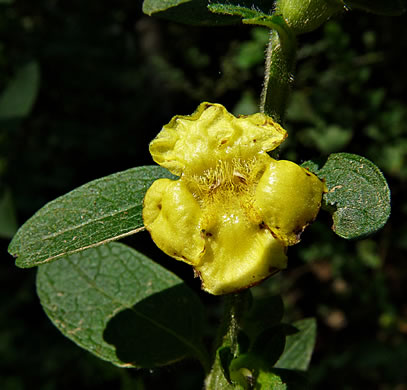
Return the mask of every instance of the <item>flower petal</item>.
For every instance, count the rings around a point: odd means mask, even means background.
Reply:
[[[153,240],[160,249],[170,256],[193,265],[198,265],[205,249],[205,242],[201,235],[201,227],[202,213],[199,205],[186,186],[181,180],[173,181],[169,179],[159,179],[153,183],[147,192],[144,200],[143,217],[145,226],[150,233]]]
[[[285,130],[266,115],[259,113],[247,116],[236,117],[230,114],[221,104],[201,103],[196,112],[189,116],[176,116],[165,126],[154,140],[150,143],[150,151],[155,162],[177,175],[188,173],[193,175],[198,174],[208,169],[213,169],[220,160],[229,161],[235,158],[252,158],[259,152],[272,150],[282,143],[286,137]]]
[[[316,176],[307,170],[290,161],[271,159],[270,163],[259,182],[256,190],[255,199],[255,206],[263,217],[265,223],[271,230],[276,237],[281,240],[287,245],[292,245],[298,242],[301,234],[305,227],[315,219],[321,204],[322,195],[326,190],[325,184]]]
[[[206,232],[206,250],[200,265],[195,267],[202,281],[202,288],[208,292],[216,295],[234,292],[253,286],[277,271],[286,267],[287,260],[283,244],[272,236],[271,232],[265,226],[253,223],[249,220],[242,210],[220,212],[218,219]]]

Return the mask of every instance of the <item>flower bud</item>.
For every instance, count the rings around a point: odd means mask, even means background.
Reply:
[[[339,0],[278,0],[276,3],[276,14],[281,14],[285,20],[287,24],[295,34],[301,34],[315,30],[332,16],[343,8]]]

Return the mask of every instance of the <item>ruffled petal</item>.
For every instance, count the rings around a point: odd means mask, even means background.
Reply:
[[[195,113],[189,116],[176,116],[165,126],[154,140],[150,143],[150,152],[155,162],[177,175],[184,173],[194,175],[209,169],[213,169],[219,161],[229,161],[236,158],[244,159],[251,158],[261,151],[268,151],[272,150],[282,143],[286,137],[286,131],[269,117],[260,113],[247,116],[236,117],[229,113],[221,104],[201,103]]]
[[[325,184],[316,176],[307,170],[290,161],[270,159],[270,163],[259,182],[256,189],[255,198],[255,206],[263,218],[264,222],[270,229],[276,237],[287,245],[292,245],[296,243],[300,240],[300,235],[307,225],[313,222],[317,215],[321,205],[322,194],[326,191]]]
[[[205,242],[201,234],[201,229],[202,213],[199,204],[192,195],[185,184],[181,180],[174,181],[167,179],[159,179],[153,183],[147,192],[144,200],[143,217],[145,226],[150,233],[153,240],[160,249],[170,256],[193,265],[198,265],[205,250]]]

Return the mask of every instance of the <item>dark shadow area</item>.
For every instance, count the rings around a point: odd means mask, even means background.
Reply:
[[[125,309],[110,319],[105,329],[103,336],[106,342],[115,346],[117,357],[122,361],[140,367],[151,368],[175,362],[185,357],[194,357],[196,351],[202,348],[202,334],[205,321],[200,310],[201,304],[195,295],[185,284],[180,284],[173,287],[154,294],[139,302],[130,309]]]

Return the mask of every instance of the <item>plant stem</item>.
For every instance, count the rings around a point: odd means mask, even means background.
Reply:
[[[220,327],[218,332],[218,336],[216,344],[216,354],[211,371],[205,381],[205,390],[229,390],[235,388],[226,380],[223,370],[220,358],[217,352],[220,347],[229,347],[233,358],[239,355],[238,335],[240,328],[240,324],[244,314],[248,309],[251,296],[249,289],[243,292],[226,296],[225,303],[224,313]]]
[[[260,111],[270,116],[280,124],[283,120],[291,88],[294,78],[294,73],[296,58],[296,40],[294,34],[290,31],[288,27],[276,26],[277,28],[270,31],[270,38],[267,50],[265,70],[265,76],[260,106]]]
[[[239,349],[237,337],[239,332],[242,319],[248,308],[251,295],[250,290],[245,291],[240,293],[232,294],[227,297],[224,313],[224,327],[225,333],[223,339],[223,344],[231,346],[231,351],[234,356],[237,356]]]

